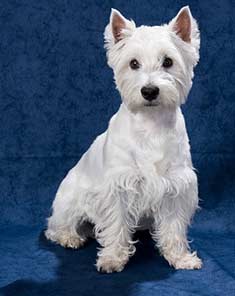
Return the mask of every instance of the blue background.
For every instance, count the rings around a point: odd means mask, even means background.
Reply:
[[[126,295],[133,296],[146,295],[232,295],[235,291],[235,175],[234,171],[235,123],[235,2],[231,0],[193,0],[188,2],[177,0],[114,1],[48,0],[1,0],[0,5],[0,227],[0,255],[1,259],[0,278],[0,294],[8,296],[43,295]],[[75,164],[97,135],[105,130],[109,119],[119,106],[120,99],[113,82],[112,71],[108,68],[103,47],[103,30],[108,21],[111,7],[119,9],[126,17],[135,19],[137,25],[145,24],[150,25],[165,23],[175,16],[179,9],[189,3],[193,16],[198,20],[201,31],[201,58],[195,72],[194,84],[187,103],[183,108],[191,141],[193,161],[198,172],[202,210],[197,213],[189,235],[192,240],[192,248],[197,249],[204,262],[203,270],[196,271],[176,271],[154,250],[152,241],[147,233],[139,234],[140,241],[137,245],[137,252],[122,273],[109,275],[98,274],[94,267],[97,243],[93,241],[80,251],[67,250],[46,241],[42,233],[57,187],[69,169]]]

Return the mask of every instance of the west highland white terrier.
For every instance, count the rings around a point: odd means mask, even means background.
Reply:
[[[200,40],[198,26],[188,7],[183,7],[174,19],[162,26],[136,26],[134,21],[125,19],[118,10],[112,9],[109,23],[106,28],[104,34],[108,63],[113,70],[116,84],[122,99],[122,103],[118,111],[111,119],[107,130],[97,138],[75,167],[71,169],[60,185],[53,204],[53,214],[48,220],[47,238],[65,247],[80,248],[93,233],[101,246],[96,264],[98,271],[109,273],[122,270],[135,250],[133,234],[137,229],[149,229],[153,239],[162,254],[169,263],[177,269],[199,269],[203,265],[195,252],[191,252],[187,238],[187,228],[198,205],[198,193],[197,178],[192,165],[189,142],[184,119],[180,107],[185,101],[192,85],[193,70],[199,59]]]

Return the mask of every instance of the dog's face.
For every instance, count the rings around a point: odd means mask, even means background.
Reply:
[[[133,112],[152,111],[161,106],[172,108],[178,106],[184,102],[191,87],[193,75],[193,67],[197,64],[199,57],[199,46],[200,42],[198,28],[196,22],[192,17],[188,7],[183,7],[176,17],[167,25],[150,27],[146,26],[136,27],[134,22],[126,19],[116,10],[112,10],[109,23],[105,31],[105,40],[107,51],[108,63],[113,68],[116,85],[126,106]]]

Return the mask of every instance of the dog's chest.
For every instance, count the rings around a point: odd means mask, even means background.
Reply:
[[[140,136],[136,139],[135,147],[132,153],[137,166],[141,171],[146,171],[154,170],[157,174],[162,175],[166,173],[166,172],[177,156],[178,145],[176,136],[172,133],[165,133],[162,131],[157,133],[148,135]]]

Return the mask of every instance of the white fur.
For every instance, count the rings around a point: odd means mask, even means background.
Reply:
[[[49,219],[46,234],[48,238],[64,246],[77,248],[84,244],[87,238],[86,234],[79,232],[79,227],[88,221],[95,225],[95,235],[102,248],[98,252],[97,269],[106,272],[121,271],[131,255],[135,252],[133,233],[137,228],[147,228],[151,230],[152,236],[164,257],[176,268],[184,268],[188,269],[201,267],[201,260],[197,257],[195,252],[191,254],[187,238],[187,228],[198,204],[197,178],[192,166],[189,143],[184,120],[180,107],[185,100],[192,84],[193,68],[197,63],[199,58],[199,35],[196,22],[192,17],[188,7],[184,7],[191,19],[191,42],[184,42],[174,31],[174,18],[168,25],[151,27],[143,26],[136,28],[134,22],[126,20],[118,11],[112,10],[109,24],[105,30],[105,42],[107,50],[108,63],[113,69],[116,84],[123,101],[118,111],[111,119],[107,130],[97,138],[75,167],[71,170],[60,185],[53,204],[53,214]],[[157,104],[150,106],[145,106],[145,101],[141,94],[140,89],[148,83],[159,86],[160,91]],[[121,32],[121,40],[116,42],[112,33],[112,23],[114,17],[119,17],[125,25]],[[167,70],[161,67],[165,54],[173,59],[173,66]],[[141,62],[141,68],[133,71],[129,66],[129,61],[134,58]]]

